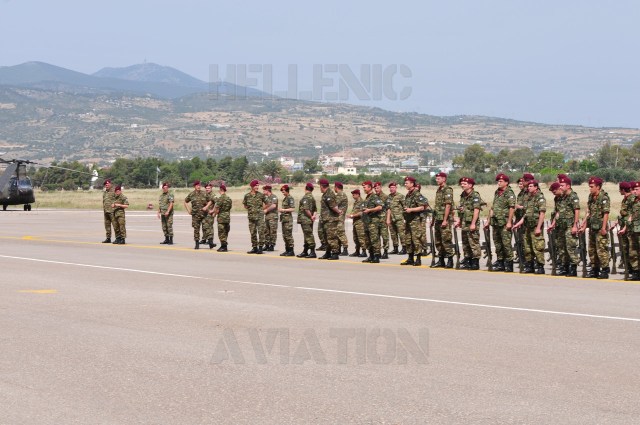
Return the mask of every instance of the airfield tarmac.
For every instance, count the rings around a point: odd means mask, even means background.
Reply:
[[[0,424],[349,424],[636,424],[640,422],[640,286],[615,275],[609,280],[429,269],[430,258],[420,267],[400,267],[401,255],[374,265],[346,256],[335,262],[279,257],[280,238],[275,252],[250,256],[246,215],[233,215],[228,253],[193,248],[189,216],[177,214],[174,225],[176,246],[158,245],[163,238],[155,212],[127,212],[127,246],[105,245],[101,211],[0,211],[0,341]],[[300,252],[302,233],[295,228],[296,253]]]

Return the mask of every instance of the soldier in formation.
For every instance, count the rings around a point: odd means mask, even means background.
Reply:
[[[111,243],[112,226],[114,226],[113,219],[113,201],[115,196],[112,187],[112,183],[110,179],[106,179],[104,182],[103,201],[103,209],[104,223],[106,234],[106,238],[101,243]]]
[[[388,186],[390,192],[386,200],[386,223],[389,230],[390,236],[393,246],[393,250],[390,254],[401,255],[406,255],[406,241],[404,229],[404,221],[403,212],[405,196],[397,191],[397,182],[391,182]]]
[[[250,192],[244,195],[243,204],[244,208],[247,210],[248,218],[248,223],[252,247],[252,249],[246,253],[253,254],[262,254],[265,241],[265,198],[264,194],[259,192],[259,180],[252,180],[250,183]]]
[[[485,225],[488,228],[490,224],[493,231],[493,238],[496,254],[496,260],[492,267],[492,271],[496,271],[513,272],[513,265],[512,230],[516,201],[516,196],[509,184],[511,179],[506,175],[502,173],[496,176],[496,180],[498,187],[495,192],[492,206],[489,212],[489,219]]]
[[[545,243],[543,231],[544,221],[546,210],[546,200],[543,193],[539,188],[539,183],[535,180],[526,181],[528,192],[524,199],[524,215],[514,226],[516,229],[520,227],[524,228],[524,239],[523,244],[525,259],[524,273],[545,274],[544,268],[545,262],[544,255]]]
[[[323,231],[327,241],[327,247],[324,255],[319,259],[335,260],[339,260],[339,242],[337,229],[342,212],[338,207],[337,198],[334,191],[329,186],[329,181],[325,179],[321,179],[319,183],[322,194],[320,212]]]
[[[349,256],[356,257],[367,257],[366,251],[369,249],[366,239],[366,235],[364,222],[362,218],[365,205],[364,201],[361,196],[361,192],[358,188],[351,192],[353,199],[352,213],[347,216],[353,220],[353,229],[352,234],[355,247],[355,251]]]
[[[200,230],[201,230],[202,223],[208,212],[211,202],[206,193],[202,191],[201,182],[197,179],[193,184],[194,190],[185,198],[184,203],[185,208],[192,218],[192,225],[194,232],[195,249],[199,249],[201,238]]]
[[[285,245],[285,251],[279,255],[282,256],[295,256],[294,250],[293,227],[293,218],[292,214],[295,210],[295,202],[293,198],[290,194],[290,190],[289,186],[285,184],[280,188],[283,198],[280,209],[279,209],[283,240]]]
[[[298,208],[297,221],[301,228],[303,233],[304,243],[304,251],[297,255],[298,258],[316,258],[317,256],[315,250],[316,246],[313,231],[313,224],[316,218],[317,204],[315,199],[312,194],[314,187],[312,183],[307,183],[305,187],[305,194],[299,203]]]
[[[278,219],[278,197],[272,193],[272,185],[263,185],[264,207],[265,239],[265,244],[264,251],[274,251],[277,239]]]
[[[206,214],[202,221],[202,231],[203,237],[199,244],[208,244],[210,249],[217,246],[214,242],[214,228],[215,220],[213,212],[214,212],[214,206],[216,201],[216,197],[212,190],[213,190],[213,184],[209,181],[205,186],[205,191],[207,202],[209,206],[206,211]]]
[[[388,259],[389,243],[389,229],[387,224],[388,196],[382,189],[382,182],[374,182],[374,189],[375,193],[382,202],[381,218],[380,229],[380,234],[382,241],[381,249],[382,253],[380,259]]]
[[[400,264],[402,265],[421,266],[421,258],[423,250],[422,240],[423,226],[419,216],[428,208],[428,200],[417,190],[416,183],[416,178],[407,175],[404,180],[405,187],[407,191],[404,204],[405,234],[408,258]]]
[[[608,195],[602,188],[603,180],[598,177],[591,177],[588,182],[590,195],[587,204],[587,214],[582,224],[580,231],[584,232],[588,227],[589,231],[588,251],[590,260],[592,267],[587,277],[591,278],[608,279],[610,271],[609,264],[610,257],[609,242],[608,222],[610,210],[610,200]]]
[[[113,210],[113,217],[114,231],[116,239],[112,243],[125,245],[125,240],[127,236],[126,231],[126,224],[125,211],[128,207],[129,203],[126,197],[122,192],[121,186],[116,186],[114,190],[114,197],[112,206]]]
[[[226,193],[228,188],[222,183],[219,188],[219,196],[216,200],[214,211],[214,215],[217,219],[218,229],[218,237],[220,242],[220,246],[217,251],[220,252],[228,252],[228,236],[230,229],[230,216],[232,205],[232,201]]]
[[[453,268],[453,258],[454,254],[452,229],[454,208],[453,194],[453,190],[451,186],[447,185],[447,174],[443,172],[439,172],[435,177],[438,188],[436,189],[435,204],[433,214],[433,219],[430,224],[433,228],[434,244],[437,250],[439,260],[431,266],[434,268]],[[435,251],[432,255],[436,255]]]
[[[164,241],[160,244],[166,244],[173,245],[173,225],[174,203],[174,194],[169,192],[170,185],[167,181],[162,184],[162,192],[159,199],[157,216],[161,221],[162,230],[164,235]]]
[[[479,193],[474,189],[475,183],[475,179],[468,177],[462,177],[459,182],[462,189],[458,211],[458,216],[455,226],[461,228],[462,243],[464,255],[464,259],[461,263],[461,269],[474,270],[478,270],[481,253],[479,229],[480,227],[479,218],[483,203]]]
[[[338,238],[341,248],[339,248],[339,255],[345,256],[349,255],[348,250],[348,239],[346,234],[345,223],[346,214],[348,210],[348,205],[349,203],[348,198],[343,189],[343,184],[340,182],[334,182],[334,188],[336,195],[338,207],[342,212],[340,216],[337,228],[337,232]]]
[[[362,212],[365,226],[365,234],[366,242],[369,252],[369,257],[361,262],[368,263],[379,263],[381,256],[381,234],[383,226],[382,221],[383,202],[376,193],[373,188],[373,183],[370,181],[365,181],[362,185],[364,191],[366,195],[364,202],[364,208]]]

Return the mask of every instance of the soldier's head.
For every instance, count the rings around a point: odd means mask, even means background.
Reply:
[[[446,182],[447,178],[447,174],[443,172],[440,172],[435,175],[436,184],[437,182],[438,186],[443,186]]]
[[[227,187],[223,184],[222,183],[219,187],[219,192],[221,195],[226,193],[227,189]]]
[[[193,186],[196,191],[200,191],[201,189],[201,184],[200,180],[196,180],[193,182]]]
[[[352,196],[354,200],[359,200],[361,196],[361,193],[359,189],[354,189],[356,190],[351,191]]]
[[[502,173],[501,173],[497,175],[495,179],[500,189],[505,189],[508,185],[510,181],[510,179],[506,174]]]
[[[343,189],[343,184],[340,182],[336,181],[335,183],[334,181],[334,187],[337,192],[341,192]]]
[[[119,185],[114,188],[114,191],[116,195],[121,193],[122,189],[123,188]]]
[[[563,194],[563,191],[561,187],[561,184],[557,182],[553,182],[549,187],[549,189],[554,195],[558,196]]]
[[[619,185],[619,190],[621,195],[626,195],[631,193],[632,187],[632,183],[630,182],[620,182]]]
[[[594,195],[598,195],[599,194],[602,187],[603,181],[601,178],[594,176],[589,178],[588,182],[590,194]]]
[[[640,181],[636,181],[638,182],[632,182],[632,193],[637,197],[639,197],[640,195]]]
[[[363,189],[366,194],[370,194],[372,192],[373,188],[373,183],[370,181],[366,181],[362,183],[362,185]]]
[[[320,184],[320,189],[322,193],[324,193],[328,190],[329,186],[329,181],[326,179],[320,179],[318,182],[319,186]]]
[[[463,177],[460,181],[460,185],[463,191],[465,192],[469,192],[473,190],[475,185],[475,181],[473,178],[467,177]]]
[[[162,190],[165,194],[166,193],[169,191],[170,185],[168,182],[164,182],[162,185]]]
[[[527,189],[529,193],[534,193],[539,190],[539,182],[536,180],[531,180],[527,182]]]
[[[307,183],[305,187],[305,192],[310,193],[312,193],[314,189],[314,187],[312,183]]]
[[[289,194],[290,190],[289,186],[285,184],[286,185],[282,185],[280,189],[281,193],[286,196],[287,195]]]
[[[104,187],[106,190],[110,190],[112,183],[110,179],[105,179],[104,183]]]
[[[251,192],[255,193],[256,192],[258,191],[259,185],[259,181],[256,179],[255,179],[251,181],[249,185],[250,185]]]
[[[522,189],[527,190],[529,181],[534,180],[534,176],[532,174],[528,173],[524,173],[523,175],[518,181],[519,188]]]
[[[561,180],[568,177],[567,175],[563,173],[559,173],[558,175],[557,173],[557,178],[556,180],[559,184],[561,181]]]
[[[388,187],[391,194],[395,194],[397,191],[397,184],[396,182],[393,182],[389,183]]]
[[[272,186],[270,185],[265,185],[262,187],[263,193],[266,197],[267,196],[272,194]]]
[[[405,188],[409,191],[413,190],[415,187],[416,180],[414,177],[410,176],[406,176],[404,180],[404,182]]]
[[[213,186],[211,182],[208,182],[207,184],[206,182],[205,189],[207,193],[211,193],[212,191]]]
[[[375,182],[373,186],[375,193],[379,195],[382,191],[382,186],[381,182]]]
[[[570,178],[566,176],[561,178],[560,178],[558,182],[563,194],[569,192],[571,189],[572,182]]]

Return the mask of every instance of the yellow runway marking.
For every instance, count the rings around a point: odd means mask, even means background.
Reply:
[[[53,289],[40,289],[38,290],[34,289],[31,289],[27,290],[20,290],[16,292],[23,293],[43,294],[53,294],[57,293],[57,290]]]

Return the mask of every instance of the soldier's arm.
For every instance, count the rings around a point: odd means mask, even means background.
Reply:
[[[509,208],[507,223],[506,225],[508,230],[509,229],[513,226],[512,225],[515,211],[515,207],[513,206]]]

